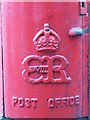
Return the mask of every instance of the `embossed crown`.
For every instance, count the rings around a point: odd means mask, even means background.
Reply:
[[[48,51],[46,50],[51,51],[55,51],[59,48],[60,40],[61,40],[59,36],[56,32],[51,29],[50,28],[49,24],[47,23],[44,24],[44,29],[40,30],[35,36],[33,40],[35,47],[36,45],[36,50],[39,51]]]

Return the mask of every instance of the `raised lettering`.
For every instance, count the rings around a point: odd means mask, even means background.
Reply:
[[[79,95],[76,95],[75,98],[75,104],[78,105],[80,101],[79,99]]]
[[[64,97],[62,99],[61,97],[61,102],[62,100],[61,105],[62,107],[66,105],[67,99],[68,98]]]
[[[19,107],[24,107],[24,99],[22,98],[18,98],[18,101]]]
[[[79,105],[80,100],[79,99],[79,95],[75,95],[77,96],[64,97],[60,98],[52,98],[48,99],[48,107],[51,108],[56,108],[68,106],[72,106]]]
[[[38,99],[36,98],[31,98],[31,100],[33,104],[32,103],[33,108],[36,108],[37,106]]]
[[[48,101],[48,105],[50,108],[54,108],[55,104],[55,100],[52,98],[51,97]]]
[[[72,95],[70,98],[70,105],[74,105],[75,103],[75,99]]]
[[[25,105],[27,108],[31,107],[31,100],[29,98],[25,98]]]
[[[13,97],[12,100],[12,106],[14,106],[18,105],[16,106],[20,108],[20,107],[24,108],[23,107],[29,108],[33,107],[31,108],[36,108],[37,106],[38,99],[36,98],[26,98],[18,97],[20,98],[16,97]]]
[[[17,97],[13,97],[12,100],[12,106],[15,106],[18,102],[18,98]]]
[[[61,98],[55,98],[55,106],[57,109],[60,105],[60,102]]]

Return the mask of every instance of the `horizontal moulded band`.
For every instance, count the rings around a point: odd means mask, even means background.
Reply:
[[[90,0],[0,0],[2,2],[81,2],[79,1],[84,2],[89,2]]]

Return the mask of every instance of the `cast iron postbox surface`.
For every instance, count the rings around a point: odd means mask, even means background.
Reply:
[[[80,3],[78,2],[72,3],[74,2],[34,2],[20,2],[14,3],[3,3],[2,8],[2,20],[3,29],[2,33],[3,37],[3,47],[4,81],[4,102],[5,116],[11,118],[78,118],[88,116],[88,112],[87,85],[87,70],[86,66],[87,58],[86,60],[87,52],[87,32],[82,35],[83,23],[83,19],[84,19],[83,15],[80,15]],[[78,36],[74,35],[73,30],[79,31]]]
[[[2,49],[1,48],[2,44],[1,39],[2,38],[1,35],[2,37],[1,32],[0,33],[0,117],[1,116],[3,116],[3,88],[2,75],[3,71],[2,73]],[[1,21],[0,23],[0,32],[2,27],[1,26]],[[0,16],[1,14],[1,9],[0,11]],[[0,22],[1,20],[1,15],[0,17]]]

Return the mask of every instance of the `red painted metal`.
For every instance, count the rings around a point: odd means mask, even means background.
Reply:
[[[89,8],[88,7],[89,14],[88,12],[89,16],[88,21],[89,25],[88,23],[89,30],[87,31],[89,31],[89,35],[88,46],[88,74],[89,86],[88,84],[89,87],[88,92],[89,96],[88,94],[89,98],[89,106],[88,104],[89,108],[89,119],[90,117],[90,0],[88,4]]]
[[[83,16],[80,16],[80,9],[79,2],[53,2],[49,3],[45,2],[34,2],[36,3],[30,2],[20,2],[15,3],[3,3],[2,9],[3,29],[3,48],[4,54],[3,52],[4,72],[4,89],[5,117],[14,118],[77,118],[84,117],[88,116],[88,110],[87,79],[87,66],[86,68],[87,60],[87,47],[88,39],[87,33],[85,33],[81,36],[75,36],[73,37],[69,36],[69,30],[75,27],[75,28],[79,27],[83,29],[84,25],[87,21],[83,22],[84,18]],[[74,12],[73,14],[72,9]]]
[[[3,116],[3,85],[2,72],[3,74],[2,67],[2,39],[1,41],[2,37],[2,31],[1,26],[2,26],[1,13],[1,8],[0,11],[0,116]]]

